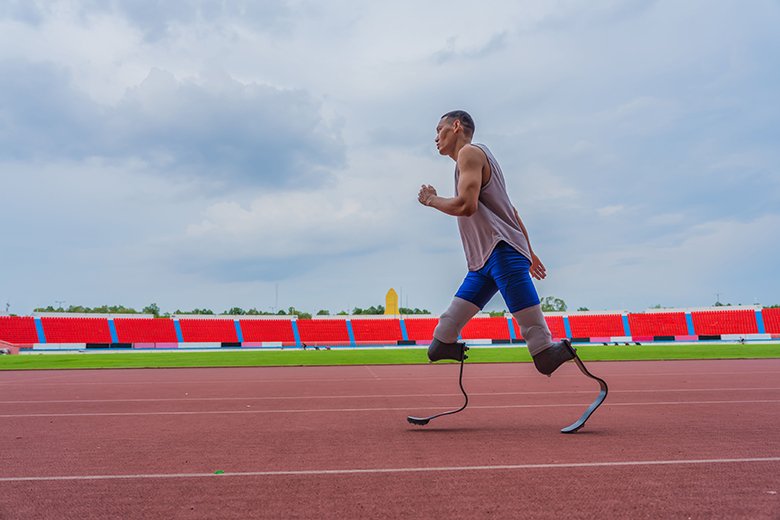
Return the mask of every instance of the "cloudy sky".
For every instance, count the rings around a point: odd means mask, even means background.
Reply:
[[[549,278],[537,285],[540,294],[561,297],[573,308],[642,310],[650,306],[704,306],[719,299],[736,304],[780,303],[780,4],[777,0],[734,1],[546,0],[387,2],[291,0],[237,1],[85,0],[61,1],[1,0],[0,17],[0,311],[28,314],[36,306],[122,304],[139,308],[156,301],[163,310],[242,307],[344,310],[383,303],[385,291],[394,286],[407,306],[443,311],[466,272],[455,220],[416,203],[418,186],[430,182],[444,195],[452,192],[453,161],[438,156],[433,143],[439,115],[453,109],[467,109],[477,121],[476,141],[488,144],[504,168],[510,195],[529,228],[533,246],[548,268]],[[504,309],[498,297],[487,308]]]

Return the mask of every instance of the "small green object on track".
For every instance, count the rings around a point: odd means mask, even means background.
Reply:
[[[222,470],[217,470],[213,473],[219,475],[221,474],[223,474],[226,473]]]

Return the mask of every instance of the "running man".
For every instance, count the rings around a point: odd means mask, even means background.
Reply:
[[[455,196],[450,198],[438,196],[436,189],[429,185],[423,185],[417,195],[420,203],[457,218],[469,271],[447,310],[440,317],[427,355],[431,361],[446,359],[460,361],[466,358],[465,352],[469,348],[457,340],[463,327],[499,291],[519,325],[537,370],[549,377],[561,364],[574,358],[574,352],[568,339],[555,343],[544,318],[539,299],[531,277],[541,280],[546,277],[545,267],[533,251],[526,228],[508,196],[502,171],[489,149],[484,144],[471,144],[476,125],[468,112],[456,110],[442,116],[436,129],[436,145],[440,154],[451,157],[455,162]]]

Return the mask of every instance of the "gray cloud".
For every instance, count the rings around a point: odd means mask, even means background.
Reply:
[[[291,27],[294,14],[286,0],[264,0],[260,2],[249,0],[234,0],[227,2],[212,0],[183,0],[171,1],[149,0],[90,0],[74,3],[27,0],[7,0],[0,7],[0,18],[7,18],[33,25],[39,24],[47,18],[59,16],[66,12],[75,15],[83,22],[96,15],[112,15],[122,17],[139,30],[150,43],[174,35],[178,29],[186,25],[201,24],[213,30],[230,32],[231,25],[236,23],[250,25],[255,30],[264,30],[279,36]]]
[[[20,61],[0,61],[0,76],[4,78],[0,85],[0,107],[4,116],[0,120],[0,159],[11,160],[62,157],[81,157],[89,155],[90,144],[98,138],[96,122],[101,116],[101,109],[86,96],[71,88],[69,76],[65,69],[54,65],[27,63]]]
[[[721,289],[727,301],[777,303],[774,267],[780,190],[778,135],[780,67],[775,67],[780,4],[694,1],[682,3],[605,0],[498,2],[489,10],[470,10],[468,32],[462,26],[467,2],[405,2],[386,4],[346,2],[69,2],[2,2],[0,12],[0,219],[13,224],[2,236],[8,270],[0,270],[0,290],[22,308],[64,297],[74,303],[149,302],[150,294],[166,307],[272,305],[276,280],[283,280],[281,306],[336,309],[377,304],[389,285],[403,287],[411,305],[443,309],[465,271],[454,220],[419,206],[414,198],[420,183],[433,183],[444,196],[452,192],[452,161],[435,155],[433,128],[442,112],[463,107],[477,118],[477,140],[489,144],[505,171],[510,194],[529,227],[534,246],[549,268],[550,277],[538,285],[541,294],[564,297],[573,307],[640,309],[651,304],[704,305]]]
[[[254,83],[243,84],[225,75],[215,74],[206,81],[178,80],[165,70],[153,69],[141,84],[129,90],[116,106],[99,105],[72,87],[68,70],[53,65],[0,62],[0,76],[8,78],[0,84],[0,102],[4,115],[0,123],[0,160],[81,160],[91,157],[143,160],[153,170],[187,176],[197,175],[225,184],[239,181],[248,185],[286,187],[302,184],[320,186],[328,177],[328,169],[343,165],[344,149],[340,137],[322,117],[320,103],[304,91],[282,89]]]
[[[203,22],[210,24],[241,20],[254,22],[257,28],[269,27],[287,20],[291,13],[286,2],[273,0],[260,2],[243,1],[220,2],[212,0],[190,0],[171,2],[152,0],[114,1],[109,4],[98,0],[85,7],[86,10],[103,8],[111,12],[123,14],[143,31],[148,39],[156,40],[165,36],[177,25],[189,24]]]
[[[484,58],[507,47],[507,34],[502,32],[492,36],[489,40],[482,45],[472,48],[461,50],[456,49],[457,38],[450,39],[446,48],[435,53],[433,57],[434,63],[441,64],[454,60],[474,60]]]
[[[247,258],[223,258],[218,260],[207,258],[202,255],[193,254],[185,256],[181,255],[174,259],[170,259],[170,266],[178,272],[191,275],[201,280],[206,280],[222,283],[233,283],[272,282],[287,281],[306,276],[323,265],[337,267],[342,260],[349,259],[358,259],[373,252],[365,250],[354,250],[347,253],[335,254],[327,252],[323,253],[310,253],[299,256],[291,256],[276,259],[259,256]]]
[[[641,16],[658,4],[658,0],[602,0],[595,2],[573,0],[565,2],[565,7],[550,9],[531,29],[535,31],[570,31],[575,28],[592,27],[602,28],[609,25],[619,24],[628,20]]]
[[[41,3],[28,0],[8,0],[0,4],[0,19],[6,18],[33,25],[36,25],[42,22],[46,14],[44,7]]]

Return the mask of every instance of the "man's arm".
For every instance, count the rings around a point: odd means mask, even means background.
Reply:
[[[516,209],[513,207],[515,217],[523,234],[525,235],[531,256],[532,262],[530,269],[530,274],[535,278],[539,280],[546,278],[546,269],[539,258],[535,254],[532,247],[529,234],[525,226]]]
[[[424,205],[432,207],[446,214],[454,216],[471,216],[477,211],[479,194],[482,182],[482,171],[486,158],[480,150],[473,146],[467,145],[458,153],[458,168],[460,172],[458,182],[458,196],[447,198],[438,196],[435,188],[429,185],[422,185],[417,199]]]

